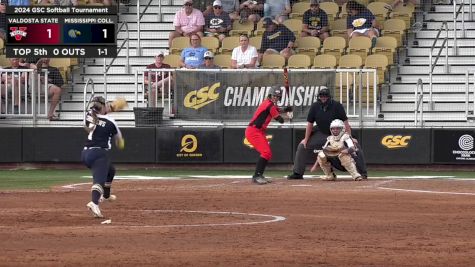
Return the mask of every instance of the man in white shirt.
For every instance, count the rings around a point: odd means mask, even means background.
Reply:
[[[249,45],[249,38],[246,34],[242,34],[239,38],[240,46],[234,48],[232,53],[231,60],[231,66],[233,69],[242,68],[254,68],[256,64],[258,57],[257,49],[253,46]]]

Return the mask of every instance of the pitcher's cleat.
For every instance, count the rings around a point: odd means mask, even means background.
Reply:
[[[104,198],[102,195],[101,198],[100,197],[99,202],[113,202],[117,199],[116,195],[112,195],[112,194],[108,197],[110,198]]]
[[[256,177],[252,177],[252,182],[257,184],[260,185],[267,184],[268,182],[268,180],[262,176],[254,176]]]
[[[97,218],[103,218],[103,215],[102,215],[98,205],[97,205],[91,201],[92,202],[90,202],[86,205],[87,207],[96,219]]]

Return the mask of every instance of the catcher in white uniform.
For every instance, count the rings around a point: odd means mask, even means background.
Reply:
[[[361,176],[358,172],[353,159],[351,156],[357,149],[357,148],[349,134],[345,133],[343,120],[335,119],[330,124],[331,135],[327,137],[327,141],[323,147],[323,150],[318,153],[317,159],[311,171],[315,171],[315,170],[319,164],[326,177],[322,180],[336,181],[336,176],[331,168],[333,167],[340,170],[344,170],[348,171],[354,180],[357,181],[363,180]]]

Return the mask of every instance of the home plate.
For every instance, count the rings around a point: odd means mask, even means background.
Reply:
[[[111,222],[111,219],[107,219],[109,220],[102,221],[101,224],[111,224],[112,220]]]
[[[313,185],[307,184],[299,184],[297,185],[292,185],[290,186],[299,187],[310,187]]]

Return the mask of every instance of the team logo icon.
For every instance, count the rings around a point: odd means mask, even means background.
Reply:
[[[474,148],[474,139],[471,135],[465,134],[460,137],[458,141],[459,146],[461,149],[466,151],[471,150]]]
[[[15,40],[20,41],[22,38],[27,36],[27,31],[26,33],[27,27],[10,27],[10,36],[15,38]]]

